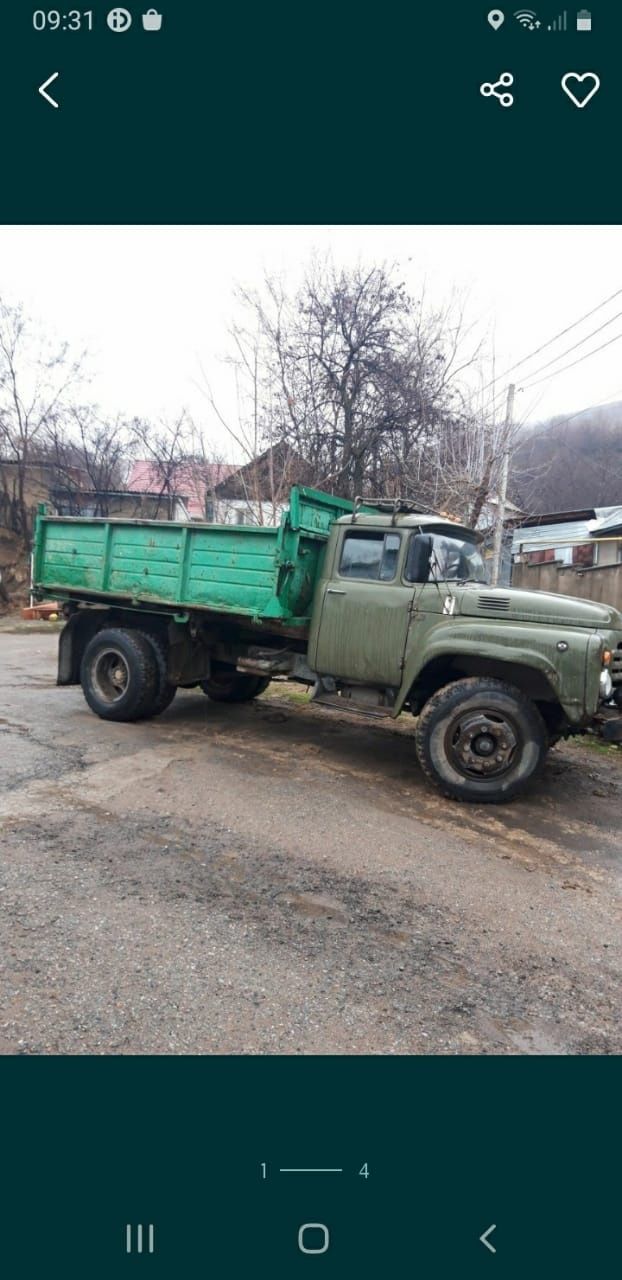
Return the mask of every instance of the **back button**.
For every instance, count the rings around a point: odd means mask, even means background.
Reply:
[[[38,92],[52,107],[59,108],[59,104],[47,91],[52,84],[56,81],[59,76],[60,72],[55,72],[41,85],[38,88]]]

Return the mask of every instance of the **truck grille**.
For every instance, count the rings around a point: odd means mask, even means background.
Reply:
[[[480,609],[493,611],[506,610],[510,608],[510,597],[501,597],[481,595],[478,600],[478,606]]]
[[[617,649],[613,651],[611,665],[610,669],[612,680],[614,684],[622,684],[622,644]]]

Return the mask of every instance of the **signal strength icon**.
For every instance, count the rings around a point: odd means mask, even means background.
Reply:
[[[562,11],[552,23],[548,25],[547,30],[552,31],[567,31],[567,11]]]

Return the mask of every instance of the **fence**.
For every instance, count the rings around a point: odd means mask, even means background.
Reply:
[[[540,564],[530,564],[522,562],[515,562],[512,567],[511,586],[525,589],[547,591],[591,600],[610,605],[622,610],[622,564],[615,563],[586,568],[565,565],[554,561]]]

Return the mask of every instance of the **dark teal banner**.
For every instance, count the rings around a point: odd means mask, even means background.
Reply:
[[[3,15],[2,119],[11,123],[4,137],[3,217],[6,221],[93,222],[614,222],[618,216],[617,137],[622,92],[618,60],[622,21],[619,7],[601,5],[592,15],[590,30],[577,30],[577,9],[566,10],[566,29],[557,29],[558,9],[551,5],[530,30],[508,8],[502,25],[489,23],[487,4],[386,5],[380,10],[348,5],[207,6],[182,0],[163,6],[161,29],[144,29],[142,6],[128,4],[131,23],[107,24],[108,5],[95,4],[92,10],[40,10],[20,0]],[[598,77],[599,87],[587,103],[594,79],[566,82],[576,101],[561,86],[567,75]],[[56,74],[46,93],[59,103],[56,109],[37,90]],[[512,76],[511,90],[499,83],[502,76]]]
[[[616,1061],[337,1059],[275,1059],[185,1059],[6,1061],[2,1073],[4,1098],[3,1255],[7,1274],[33,1277],[50,1272],[74,1278],[206,1276],[341,1277],[352,1276],[526,1277],[615,1275],[619,1262],[617,1153],[621,1138],[616,1089],[620,1073]]]

